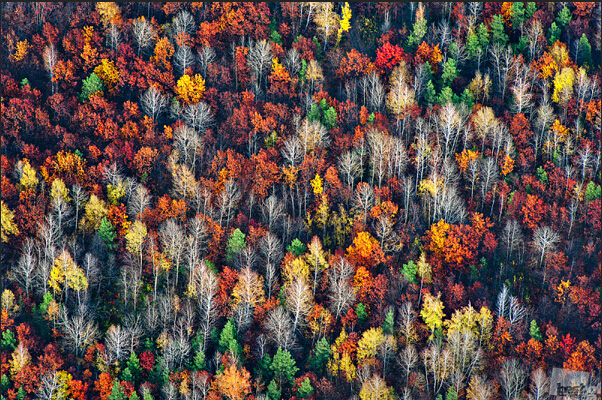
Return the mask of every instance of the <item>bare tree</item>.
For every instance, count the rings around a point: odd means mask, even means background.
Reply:
[[[170,219],[161,225],[159,232],[159,236],[163,250],[172,263],[175,267],[175,280],[174,287],[177,287],[178,283],[178,278],[180,270],[180,265],[184,259],[185,245],[186,243],[184,231],[178,222],[173,219]]]
[[[513,109],[516,113],[520,113],[529,112],[533,104],[532,102],[533,94],[531,90],[530,86],[525,77],[519,77],[515,82],[511,89],[513,96],[514,101],[513,104]]]
[[[188,68],[192,68],[195,62],[195,58],[191,48],[183,44],[175,51],[173,60],[175,65],[178,69],[179,75],[183,75]]]
[[[523,242],[523,237],[519,223],[514,219],[510,219],[512,220],[507,220],[504,230],[503,230],[500,242],[505,249],[507,258],[508,260],[511,255]]]
[[[291,76],[297,76],[301,69],[302,64],[300,55],[296,48],[290,48],[287,52],[283,60],[284,64]]]
[[[419,360],[419,356],[415,346],[413,344],[409,344],[400,352],[398,357],[397,362],[401,368],[403,373],[405,377],[403,382],[408,382],[409,377],[411,372],[416,366]]]
[[[135,219],[147,209],[151,204],[151,196],[149,190],[142,184],[138,184],[130,197],[127,205],[128,215],[133,219]]]
[[[293,324],[287,312],[282,307],[278,307],[270,312],[265,322],[265,327],[268,333],[269,339],[274,343],[276,347],[280,347],[284,350],[292,350],[295,346],[295,340],[293,334]]]
[[[138,46],[137,53],[139,57],[141,52],[150,46],[157,35],[156,31],[155,31],[150,22],[149,22],[143,17],[134,20],[132,27],[132,32]]]
[[[87,348],[98,336],[98,330],[96,324],[90,320],[86,312],[81,312],[77,315],[73,316],[69,316],[64,308],[61,309],[61,323],[64,333],[64,338],[68,346],[74,353],[77,357],[81,357]]]
[[[532,372],[531,375],[530,393],[528,397],[529,400],[547,400],[549,396],[550,381],[547,377],[545,372],[542,368],[538,368],[538,369]]]
[[[173,18],[170,28],[171,28],[171,32],[174,38],[182,34],[187,34],[193,36],[196,32],[196,25],[193,16],[188,11],[182,10]]]
[[[502,363],[499,382],[503,389],[506,400],[514,400],[519,398],[527,377],[526,369],[521,365],[519,361],[513,358],[505,360]]]
[[[40,400],[50,400],[57,397],[56,394],[59,389],[63,386],[63,383],[59,381],[59,378],[56,370],[50,370],[43,375],[42,375],[40,384],[36,398]]]
[[[184,162],[184,164],[190,168],[191,173],[194,173],[198,156],[201,152],[204,144],[198,133],[187,125],[179,125],[174,132],[174,149],[178,152],[180,160]]]
[[[345,313],[355,300],[355,293],[351,285],[351,280],[353,276],[353,268],[349,262],[344,258],[339,257],[331,266],[328,271],[330,308],[336,319]]]
[[[105,341],[107,352],[109,358],[109,362],[116,362],[125,360],[129,355],[128,349],[129,345],[127,331],[119,325],[111,325],[106,332]]]
[[[342,154],[339,158],[338,165],[338,169],[341,173],[342,177],[348,186],[353,187],[354,181],[359,177],[361,170],[361,161],[360,157],[356,151],[351,150]]]
[[[494,392],[493,385],[484,377],[480,375],[473,375],[470,381],[469,387],[467,390],[467,400],[489,400],[493,398]]]
[[[293,332],[297,331],[297,327],[304,322],[305,318],[310,312],[314,302],[312,293],[309,285],[305,279],[299,278],[290,284],[285,291],[286,306],[289,312],[291,312],[293,316],[293,326],[292,328]]]
[[[510,296],[509,299],[508,315],[508,319],[510,323],[510,332],[513,327],[519,323],[526,315],[527,311],[525,307],[521,304],[515,296]]]
[[[147,89],[141,97],[141,105],[143,110],[145,114],[152,118],[156,123],[161,114],[166,108],[168,104],[168,97],[162,94],[160,90],[155,86],[157,85],[152,85]]]
[[[55,69],[58,59],[58,55],[55,46],[51,43],[50,45],[45,47],[43,54],[44,66],[48,73],[50,78],[52,94],[54,95],[56,88],[56,83],[54,80],[55,73]]]
[[[36,271],[39,260],[36,254],[36,245],[34,239],[27,237],[22,246],[20,251],[21,255],[17,264],[13,267],[11,277],[21,285],[19,286],[25,288],[26,295],[29,296],[29,291],[34,281]]]
[[[450,351],[443,348],[440,342],[434,342],[422,352],[422,359],[425,370],[426,386],[431,396],[436,396],[451,373],[452,359]]]
[[[270,67],[272,59],[270,42],[263,39],[249,45],[249,52],[247,58],[248,66],[254,75],[256,80],[260,87],[265,86],[265,82],[268,70]]]
[[[241,194],[237,184],[231,179],[226,181],[222,190],[217,196],[216,200],[216,204],[219,222],[221,226],[229,226],[230,221],[236,207],[241,197]]]
[[[556,244],[560,241],[560,235],[551,228],[547,226],[537,227],[534,232],[533,240],[533,244],[536,249],[540,252],[540,264],[543,263],[544,255],[549,251],[554,249]],[[544,283],[545,281],[545,273],[544,275]]]
[[[77,232],[78,225],[79,219],[79,213],[81,209],[88,200],[89,196],[83,188],[79,184],[74,184],[71,189],[71,193],[75,208],[75,231]]]
[[[319,147],[323,147],[327,145],[329,141],[327,129],[318,121],[311,121],[305,118],[297,131],[298,138],[303,152],[308,153]]]
[[[114,22],[111,22],[106,32],[106,43],[108,47],[110,47],[113,52],[115,52],[121,43],[122,39],[120,30]]]
[[[282,148],[281,153],[286,163],[291,167],[295,167],[302,160],[303,156],[303,152],[301,143],[298,137],[294,136],[290,136],[284,140]]]
[[[201,102],[190,104],[183,108],[182,115],[186,124],[190,126],[196,130],[200,134],[204,134],[206,130],[212,126],[214,122],[214,118],[210,107],[206,103],[201,101]]]
[[[217,320],[217,304],[218,278],[215,272],[207,265],[205,261],[191,267],[191,270],[188,287],[188,291],[196,299],[199,316],[200,324],[199,330],[204,339],[202,350],[205,351],[209,342],[211,331]]]
[[[357,210],[363,214],[363,222],[365,225],[368,211],[374,204],[374,193],[372,187],[366,183],[362,182],[357,185],[357,187],[354,198],[354,205]]]
[[[216,53],[214,49],[208,45],[204,45],[202,49],[199,52],[198,58],[201,72],[202,76],[207,76],[207,69],[209,65],[216,61]]]
[[[281,220],[284,215],[284,206],[280,200],[274,195],[270,195],[269,197],[265,199],[262,205],[262,215],[264,220],[267,224],[268,230],[272,231],[273,230],[280,225]]]
[[[282,259],[283,255],[282,243],[278,237],[269,231],[259,240],[259,247],[262,257],[263,265],[265,265],[265,283],[268,298],[271,298],[272,291],[276,284],[278,279],[277,273],[279,264]]]

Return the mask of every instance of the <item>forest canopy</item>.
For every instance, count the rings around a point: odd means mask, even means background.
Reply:
[[[415,3],[77,3],[1,3],[1,367],[1,400],[304,399],[547,399],[554,367],[601,376],[601,4],[593,2]]]

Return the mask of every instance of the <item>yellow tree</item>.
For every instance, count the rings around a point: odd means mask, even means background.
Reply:
[[[36,170],[32,167],[27,159],[22,160],[17,163],[17,168],[20,173],[20,180],[19,184],[21,188],[25,190],[30,189],[35,189],[39,181],[38,176],[37,178]]]
[[[114,2],[96,2],[96,10],[99,14],[101,18],[101,22],[106,29],[110,25],[108,24],[116,22],[120,19],[121,15],[120,16],[121,11],[118,5]]]
[[[13,62],[19,62],[23,60],[27,55],[31,46],[26,39],[17,43],[15,53],[10,56]]]
[[[248,266],[241,270],[238,277],[238,281],[232,291],[232,308],[235,309],[242,304],[247,304],[253,309],[257,306],[259,306],[265,302],[265,296],[263,286],[263,277],[256,273]]]
[[[338,27],[336,45],[338,46],[341,40],[343,32],[348,32],[350,28],[350,20],[352,15],[349,3],[346,1],[342,9],[339,28]]]
[[[378,375],[374,374],[372,377],[364,382],[360,391],[359,396],[361,400],[385,400],[394,399],[395,397],[392,392],[392,389],[387,386],[385,381]]]
[[[59,177],[53,180],[51,187],[50,196],[51,200],[59,199],[59,198],[67,202],[70,201],[69,194],[69,190],[66,186],[64,182]]]
[[[383,343],[384,339],[383,331],[381,327],[376,328],[372,328],[367,331],[365,331],[361,338],[358,342],[358,349],[357,356],[358,364],[360,364],[371,359],[376,357],[379,346]]]
[[[85,226],[89,230],[98,230],[103,217],[106,217],[108,210],[106,202],[100,199],[93,193],[85,207],[85,211],[82,223],[82,226]]]
[[[554,80],[554,91],[552,95],[552,100],[560,105],[564,105],[572,98],[573,94],[573,87],[575,79],[575,73],[574,69],[569,67],[561,68],[561,71],[556,73]]]
[[[116,86],[120,78],[120,74],[118,70],[114,67],[114,62],[107,59],[103,58],[100,65],[99,65],[94,69],[94,73],[104,82],[109,91],[109,93],[114,94]]]
[[[329,40],[333,35],[337,33],[340,26],[340,19],[339,15],[334,12],[334,4],[331,2],[326,2],[320,4],[319,8],[314,18],[314,22],[316,23],[319,34],[323,37],[324,43],[323,47],[325,51]]]
[[[12,358],[9,363],[10,363],[10,373],[13,378],[21,372],[26,366],[30,364],[31,360],[31,356],[28,350],[21,341],[12,354]]]
[[[14,213],[7,207],[3,201],[1,201],[1,238],[2,242],[8,242],[8,235],[18,235],[19,233],[18,227],[14,221]]]
[[[49,286],[53,289],[54,293],[56,294],[61,292],[61,286],[66,289],[72,289],[78,291],[85,290],[88,286],[88,282],[84,272],[81,268],[78,267],[68,251],[64,250],[55,258],[53,267],[50,273],[50,277],[48,281]]]
[[[139,267],[142,268],[143,244],[148,232],[146,226],[140,220],[136,220],[130,228],[128,232],[125,236],[126,242],[126,247],[128,251],[132,254],[138,256]]]
[[[425,296],[422,310],[421,310],[420,314],[428,328],[429,328],[431,332],[430,339],[434,338],[434,331],[441,328],[442,326],[444,314],[443,310],[444,306],[440,299],[441,293],[439,292],[436,298],[429,293],[428,292]]]
[[[197,103],[201,100],[203,95],[205,91],[205,81],[200,74],[197,74],[193,77],[185,73],[178,81],[176,85],[175,92],[178,99],[186,103],[191,104]]]
[[[215,383],[220,394],[226,398],[232,400],[243,400],[251,392],[250,374],[243,366],[240,370],[234,363],[229,366],[223,372],[217,375]]]

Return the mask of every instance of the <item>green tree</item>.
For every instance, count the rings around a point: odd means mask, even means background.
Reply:
[[[418,268],[416,264],[411,260],[406,264],[404,264],[402,270],[402,274],[408,281],[412,283],[416,283],[418,282],[417,277]]]
[[[532,320],[530,324],[530,336],[534,339],[538,341],[542,341],[543,339],[540,329],[536,321]]]
[[[425,101],[427,105],[431,106],[435,103],[436,99],[436,93],[434,85],[432,81],[433,80],[429,80],[426,86],[426,87],[424,95]]]
[[[138,400],[140,399],[138,394],[137,394],[135,390],[133,390],[131,396],[130,394],[129,400]]]
[[[559,13],[557,19],[556,17],[556,21],[560,26],[562,28],[566,27],[570,22],[572,19],[572,14],[570,10],[565,6]]]
[[[298,257],[303,254],[306,250],[306,246],[300,240],[296,238],[291,243],[286,249],[292,253],[297,257]]]
[[[88,100],[91,95],[97,92],[103,92],[105,87],[103,81],[93,72],[88,78],[84,79],[82,86],[82,90],[79,97],[82,102]]]
[[[135,352],[132,352],[126,364],[128,369],[130,370],[134,380],[134,382],[138,382],[139,381],[143,371],[142,370],[139,360]]]
[[[591,68],[593,66],[592,57],[591,46],[584,32],[579,41],[579,60],[581,65],[587,66],[587,68]]]
[[[297,392],[297,396],[301,398],[306,399],[310,397],[313,394],[314,390],[310,383],[310,382],[309,378],[306,378],[301,384],[298,389]]]
[[[296,366],[296,362],[291,356],[290,352],[282,349],[283,348],[278,348],[277,352],[273,359],[271,368],[274,374],[274,380],[276,380],[278,384],[279,389],[281,389],[284,383],[292,384],[295,376],[299,369]]]
[[[511,21],[513,29],[520,28],[522,33],[523,26],[526,20],[526,10],[523,3],[519,2],[514,2],[512,5]]]
[[[127,367],[123,369],[121,373],[121,380],[124,381],[131,382],[133,383],[134,382],[134,378],[132,373],[130,369]]]
[[[7,350],[11,352],[16,348],[16,346],[17,342],[14,334],[11,330],[7,329],[6,331],[2,332],[2,335],[1,346],[3,350]]]
[[[602,195],[601,191],[601,187],[600,185],[596,185],[593,181],[590,181],[587,185],[584,197],[585,201],[589,202],[598,199],[600,199]]]
[[[115,379],[113,383],[111,394],[108,396],[107,400],[127,400],[127,397],[121,384],[119,380],[120,379]]]
[[[319,340],[316,345],[309,359],[309,367],[314,373],[319,374],[323,374],[325,370],[326,365],[331,355],[331,349],[330,345],[325,337]]]
[[[442,90],[437,99],[437,103],[442,106],[448,103],[449,102],[454,102],[454,94],[452,90],[449,86],[445,86]]]
[[[552,22],[552,23],[548,31],[548,42],[551,46],[552,45],[558,40],[559,40],[561,34],[561,30],[556,23],[557,22]]]
[[[526,20],[530,19],[537,9],[537,7],[536,2],[528,2],[526,3],[525,16]]]
[[[463,103],[470,109],[475,105],[474,101],[474,97],[473,95],[468,88],[465,88],[459,100]]]
[[[194,370],[198,371],[202,371],[206,369],[206,359],[205,354],[202,349],[203,348],[198,348],[193,359],[192,368]]]
[[[480,45],[483,49],[484,50],[489,43],[490,36],[489,29],[486,24],[482,23],[478,26],[478,40]]]
[[[466,49],[468,56],[472,59],[476,59],[482,52],[482,46],[480,45],[479,38],[477,32],[471,31],[468,35],[466,42]]]
[[[112,251],[118,246],[114,241],[116,239],[117,235],[115,228],[111,222],[104,216],[101,221],[98,233],[102,241],[107,248]]]
[[[5,393],[8,389],[10,386],[10,382],[8,377],[6,374],[2,374],[0,381],[0,392]]]
[[[452,387],[450,387],[447,391],[445,399],[448,400],[456,400],[458,399],[458,395],[454,388]]]
[[[548,182],[548,175],[546,171],[544,170],[542,166],[541,166],[537,168],[536,173],[539,181],[544,185],[546,185]]]
[[[236,256],[246,248],[245,235],[240,229],[236,228],[231,235],[227,243],[226,250],[226,260],[229,264],[234,260]]]
[[[455,60],[452,58],[448,58],[443,67],[442,79],[443,85],[450,85],[456,77],[458,75],[458,71],[457,69]]]
[[[18,390],[17,393],[16,400],[24,400],[26,395],[26,393],[24,389],[23,385],[21,385]]]
[[[383,320],[382,329],[384,334],[391,335],[394,333],[394,313],[393,309],[391,309],[386,313],[385,318],[384,322]]]
[[[334,108],[333,107],[329,107],[323,114],[322,121],[323,125],[329,130],[337,126],[336,119],[337,121],[337,114]]]
[[[242,356],[242,348],[239,343],[238,337],[234,322],[230,319],[226,324],[221,332],[218,344],[218,348],[220,352],[224,353],[228,351],[238,356]]]
[[[491,40],[493,44],[497,44],[503,47],[507,45],[509,39],[507,34],[505,32],[505,28],[503,19],[501,15],[497,14],[493,16],[493,19],[490,25],[491,27]]]
[[[366,309],[366,305],[365,304],[360,302],[361,303],[358,303],[355,310],[358,321],[358,324],[361,325],[365,322],[368,316]]]
[[[270,400],[281,400],[281,390],[278,385],[275,379],[273,379],[270,383],[267,388],[267,394]]]
[[[414,48],[421,43],[423,38],[427,32],[427,22],[426,18],[418,18],[415,22],[413,27],[413,31],[410,35],[408,39],[408,48]]]

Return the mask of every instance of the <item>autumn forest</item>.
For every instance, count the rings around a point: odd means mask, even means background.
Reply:
[[[547,400],[552,392],[552,370],[586,371],[599,379],[601,368],[601,4],[592,2],[450,3],[1,3],[1,400],[253,400],[305,399],[402,400]]]

